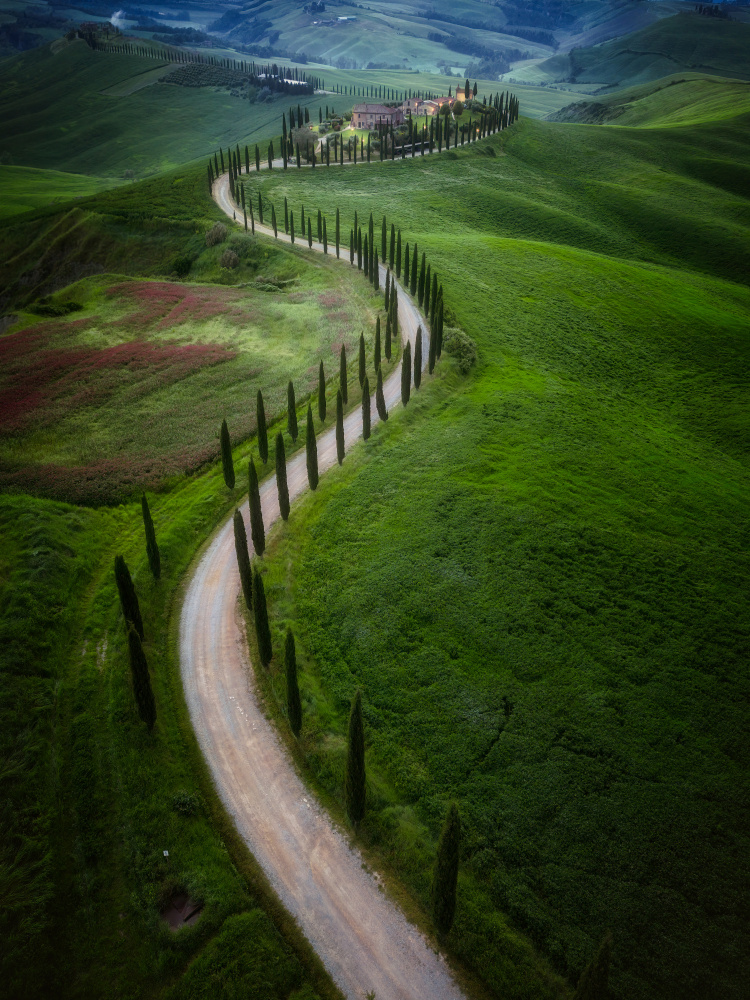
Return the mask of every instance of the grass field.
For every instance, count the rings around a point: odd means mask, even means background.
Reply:
[[[0,219],[6,217],[60,202],[67,202],[74,199],[92,195],[111,186],[113,182],[85,175],[66,173],[60,171],[0,165],[0,186],[3,192],[3,198],[0,207]]]
[[[448,801],[458,800],[464,825],[461,900],[451,947],[502,997],[547,995],[510,928],[525,931],[556,968],[574,982],[608,926],[614,931],[613,996],[620,998],[741,998],[747,980],[750,933],[741,887],[748,876],[746,661],[750,616],[745,587],[749,433],[747,384],[750,224],[746,200],[733,182],[748,157],[746,117],[713,122],[706,115],[698,125],[669,129],[562,126],[525,120],[489,143],[417,166],[408,162],[373,166],[390,173],[378,187],[357,171],[263,177],[264,193],[303,198],[330,211],[386,213],[438,268],[450,317],[477,344],[477,374],[463,379],[447,356],[437,377],[310,497],[273,541],[266,585],[278,633],[293,625],[304,664],[305,759],[325,795],[340,797],[348,703],[356,686],[364,689],[370,775],[370,810],[362,838],[427,907],[435,839]],[[669,92],[648,114],[669,116]]]

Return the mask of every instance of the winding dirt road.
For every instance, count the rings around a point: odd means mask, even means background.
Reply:
[[[239,582],[231,518],[216,534],[199,563],[187,591],[180,622],[180,662],[185,693],[194,729],[225,807],[286,908],[292,914],[338,986],[347,997],[360,999],[373,990],[378,1000],[461,1000],[462,996],[445,962],[382,890],[377,876],[366,872],[361,856],[308,794],[259,703],[238,609]],[[403,337],[414,342],[418,326],[427,327],[408,295],[399,286],[399,321]],[[304,448],[288,462],[289,493],[292,501],[308,488]],[[263,482],[260,493],[266,530],[279,516],[276,479],[273,475]],[[337,463],[334,426],[317,437],[320,473]],[[226,174],[214,183],[214,198],[230,218],[237,209],[230,196]],[[344,419],[347,452],[362,434],[361,407]],[[400,404],[400,368],[384,384],[387,409]],[[373,427],[379,419],[372,399]],[[256,226],[256,231],[274,236],[267,228]],[[428,341],[425,335],[423,356],[426,362]],[[247,504],[241,510],[248,523]]]

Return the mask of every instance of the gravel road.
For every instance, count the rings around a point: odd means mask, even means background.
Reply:
[[[231,518],[217,532],[194,572],[183,605],[180,624],[180,664],[185,693],[194,729],[225,807],[287,909],[292,914],[338,986],[347,997],[360,999],[373,990],[378,1000],[460,1000],[462,995],[442,958],[382,890],[379,878],[363,869],[363,858],[308,793],[260,705],[238,610],[239,583]],[[425,321],[403,289],[399,287],[399,322],[403,337],[414,341],[419,324],[423,327],[425,362],[428,354]],[[308,488],[304,448],[288,461],[288,485],[292,501]],[[275,475],[261,485],[261,500],[266,530],[279,517]],[[317,437],[320,474],[337,462],[334,426]],[[362,436],[361,407],[344,419],[347,451]],[[232,203],[226,174],[214,185],[214,197],[230,218],[237,207]],[[400,373],[397,369],[383,386],[388,409],[400,404]],[[379,419],[372,399],[372,425]],[[247,525],[249,520],[246,504],[241,509]],[[255,230],[272,236],[270,231],[257,225]]]

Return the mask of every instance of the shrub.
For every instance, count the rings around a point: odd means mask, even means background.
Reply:
[[[180,791],[173,795],[171,801],[172,809],[180,815],[186,817],[196,815],[199,810],[199,803],[198,799],[194,794],[184,791]]]
[[[220,259],[220,266],[229,269],[236,269],[239,265],[239,256],[232,250],[225,250]]]
[[[223,242],[227,236],[227,228],[224,224],[217,222],[206,233],[205,241],[207,246],[213,246]]]
[[[191,256],[187,255],[179,255],[174,258],[172,269],[176,276],[181,278],[187,276],[192,266],[193,260]]]
[[[446,351],[457,359],[460,372],[465,375],[475,363],[477,359],[476,343],[461,329],[446,327],[444,331],[443,346]]]

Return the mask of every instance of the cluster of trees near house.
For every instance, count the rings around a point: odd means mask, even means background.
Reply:
[[[377,150],[380,161],[400,155],[404,159],[409,152],[412,157],[445,149],[471,143],[509,127],[518,119],[519,103],[514,95],[506,92],[494,95],[489,105],[483,106],[474,119],[471,114],[466,122],[455,121],[448,114],[430,118],[429,130],[426,124],[419,130],[410,117],[404,131],[395,129],[389,125],[379,125],[374,147],[372,133],[368,133],[366,145],[364,137],[351,137],[346,140],[338,133],[333,134],[321,154],[321,162],[330,167],[332,161],[342,165],[345,161],[357,163],[358,149],[360,162],[371,162],[373,149]],[[209,189],[217,178],[228,171],[232,189],[239,204],[238,179],[244,170],[247,175],[251,170],[251,157],[249,145],[244,146],[244,159],[238,143],[234,150],[228,147],[225,161],[224,150],[220,148],[208,161],[207,174]],[[278,142],[284,171],[292,161],[300,169],[303,159],[314,168],[318,162],[312,137],[303,145],[293,138],[294,123],[302,121],[303,112],[298,104],[296,120],[293,107],[288,111],[291,129],[287,129],[286,112],[282,116],[282,134]],[[267,169],[273,169],[274,143],[272,138],[267,149]],[[253,159],[256,172],[261,170],[260,146],[256,144]],[[309,121],[308,111],[304,109],[305,122]]]

